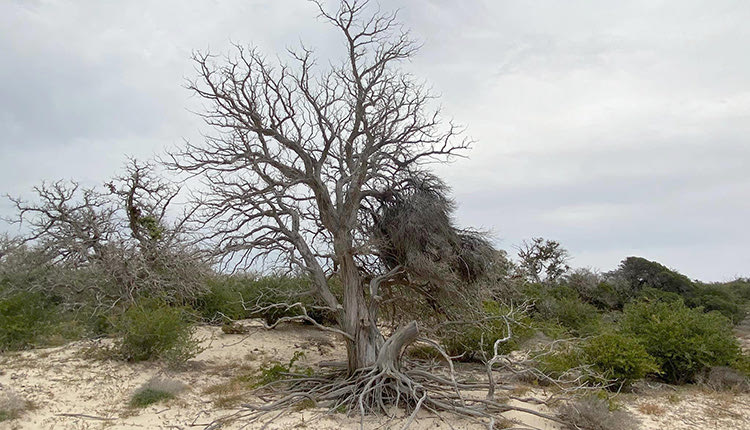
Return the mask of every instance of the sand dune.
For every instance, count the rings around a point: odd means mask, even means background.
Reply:
[[[100,358],[101,352],[112,340],[74,342],[61,347],[0,354],[0,391],[27,400],[31,406],[16,419],[0,422],[1,429],[203,429],[216,419],[237,413],[241,403],[263,403],[256,395],[234,383],[264,364],[274,361],[288,362],[298,350],[306,353],[298,365],[316,368],[321,361],[343,360],[343,346],[333,336],[306,326],[288,325],[269,331],[250,321],[244,321],[250,329],[246,335],[224,334],[218,327],[202,326],[195,333],[206,349],[192,360],[186,370],[171,371],[153,363],[126,363]],[[641,428],[658,430],[707,429],[750,429],[750,395],[712,392],[695,387],[644,386],[638,394],[621,395],[619,399],[623,407],[641,419]],[[286,414],[270,425],[269,429],[307,428],[315,430],[359,427],[359,418],[312,408]],[[154,377],[168,378],[183,383],[188,387],[173,399],[143,408],[129,407],[130,398],[139,387]],[[419,416],[411,429],[486,429],[482,423],[446,415],[444,421],[425,412]],[[560,429],[558,425],[527,414],[511,413],[506,416],[516,421],[519,428]],[[406,418],[403,411],[396,411],[396,418],[390,421],[376,417],[366,417],[365,428],[400,428]],[[261,424],[251,424],[239,419],[225,423],[223,429],[260,428]]]

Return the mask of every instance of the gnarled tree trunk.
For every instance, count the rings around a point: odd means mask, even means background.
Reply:
[[[384,342],[384,338],[377,326],[377,320],[365,298],[363,280],[357,267],[349,244],[343,244],[339,246],[342,257],[340,261],[340,276],[344,290],[344,298],[343,302],[344,312],[341,323],[343,331],[350,335],[352,339],[347,339],[347,351],[348,371],[352,373],[359,369],[373,365]],[[350,248],[345,251],[341,248]]]

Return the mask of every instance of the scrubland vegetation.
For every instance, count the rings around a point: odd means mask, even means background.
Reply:
[[[335,29],[347,45],[342,61],[317,61],[306,47],[289,55],[291,64],[271,65],[262,53],[238,47],[235,57],[196,53],[194,59],[199,78],[188,87],[207,104],[203,118],[216,132],[201,144],[189,142],[160,165],[129,160],[122,173],[101,187],[87,188],[65,181],[39,185],[30,201],[12,197],[22,229],[18,237],[0,238],[0,352],[63,344],[75,339],[112,338],[99,357],[128,362],[155,361],[175,370],[187,364],[201,349],[193,332],[196,324],[221,325],[224,333],[242,333],[241,319],[256,318],[270,329],[286,322],[308,324],[341,338],[347,362],[325,374],[297,366],[298,353],[288,362],[270,361],[215,389],[226,394],[226,404],[233,404],[232,390],[275,389],[275,400],[237,415],[251,421],[313,406],[344,414],[390,416],[394,407],[407,411],[406,429],[421,410],[486,420],[489,427],[501,424],[497,416],[508,411],[528,413],[577,428],[617,428],[601,424],[615,418],[624,430],[633,426],[609,401],[612,394],[628,391],[643,377],[671,384],[705,383],[715,387],[746,390],[750,364],[731,328],[745,318],[750,300],[750,278],[708,285],[641,257],[628,257],[608,273],[569,267],[569,254],[559,242],[536,238],[519,245],[516,257],[494,248],[486,232],[456,226],[450,188],[426,166],[447,160],[471,146],[452,122],[442,122],[427,88],[397,66],[419,48],[392,14],[368,7],[368,2],[343,0],[333,12],[317,1],[321,19]],[[513,395],[513,388],[494,381],[498,368],[508,377],[569,397],[556,416],[511,404],[510,399],[530,405],[552,401]],[[130,404],[138,408],[176,396],[179,386],[154,379],[137,391]],[[173,173],[203,180],[200,190],[184,192],[158,169],[166,166]],[[482,368],[482,379],[458,380],[455,369],[462,364]],[[20,409],[10,397],[0,404],[0,419],[14,419]],[[482,398],[461,393],[486,389]]]
[[[750,361],[731,329],[746,318],[750,297],[750,279],[703,284],[651,260],[627,256],[616,269],[606,272],[570,268],[568,252],[556,241],[535,238],[518,246],[516,257],[492,248],[480,232],[454,228],[451,220],[452,204],[441,181],[429,175],[417,189],[408,188],[401,198],[383,203],[371,238],[383,255],[374,273],[364,271],[356,281],[375,310],[377,332],[396,333],[411,326],[415,332],[391,360],[400,361],[403,354],[414,363],[473,362],[512,370],[526,383],[564,390],[569,387],[602,389],[605,394],[627,391],[642,378],[673,384],[700,383],[713,389],[747,391]],[[310,324],[349,339],[351,334],[341,320],[349,314],[325,302],[346,302],[347,284],[334,263],[324,278],[295,266],[273,274],[223,270],[221,253],[212,251],[211,230],[192,218],[201,206],[178,213],[170,205],[180,190],[157,173],[157,166],[131,160],[119,176],[101,188],[86,189],[71,181],[37,186],[33,201],[13,200],[26,233],[0,239],[0,353],[61,344],[80,339],[113,338],[113,343],[99,351],[98,357],[129,362],[156,361],[177,370],[202,350],[193,332],[197,324],[220,325],[225,333],[242,333],[241,319],[257,318],[269,329],[281,322]],[[282,380],[292,374],[312,382],[312,369],[297,369],[293,360],[287,364],[272,360],[239,383],[246,392]],[[582,400],[582,405],[562,407],[560,417],[572,423],[585,423],[602,413],[600,400]],[[132,398],[133,407],[170,398],[177,392],[146,387]],[[23,411],[17,398],[6,396],[0,419],[13,419]],[[336,401],[334,410],[357,411],[356,400]],[[435,343],[416,342],[416,329]],[[329,296],[319,294],[322,281]],[[407,410],[415,404],[407,399]]]
[[[741,278],[731,282],[707,284],[691,280],[658,263],[630,256],[611,272],[599,273],[584,269],[565,269],[553,277],[545,277],[545,267],[556,262],[540,260],[538,273],[529,273],[522,253],[516,260],[499,251],[493,269],[474,290],[476,308],[468,311],[464,302],[457,308],[446,301],[424,301],[405,295],[400,303],[384,309],[384,323],[395,325],[405,319],[417,319],[455,361],[485,362],[494,356],[495,340],[508,338],[498,345],[498,353],[505,355],[518,351],[527,354],[535,369],[525,380],[546,386],[552,381],[568,381],[605,388],[611,392],[628,391],[633,384],[644,378],[675,384],[698,383],[715,390],[745,391],[750,388],[750,361],[732,332],[733,325],[746,317],[750,295],[750,281]],[[295,318],[305,312],[319,324],[335,326],[335,321],[326,310],[316,310],[316,301],[308,295],[309,281],[304,276],[239,274],[230,275],[201,269],[201,282],[190,281],[196,290],[181,293],[132,290],[129,295],[113,299],[125,286],[94,281],[99,294],[92,295],[78,289],[82,282],[96,279],[95,267],[68,267],[64,261],[46,260],[41,246],[5,239],[0,268],[0,351],[12,351],[60,344],[82,338],[113,337],[116,342],[100,355],[105,358],[128,361],[155,360],[177,370],[201,350],[191,333],[196,324],[221,325],[229,334],[236,321],[256,317],[271,325],[285,317]],[[581,425],[591,419],[606,422],[615,416],[602,411],[602,400],[590,399],[576,406],[561,406],[561,416]],[[294,368],[294,360],[287,364],[271,362],[248,379],[245,392],[278,380]],[[139,406],[173,397],[179,390],[163,390],[145,386],[135,394],[130,405]],[[415,344],[406,351],[412,359],[442,361],[440,354],[429,345]],[[8,397],[2,419],[13,419],[23,410]],[[567,255],[557,243],[559,253],[547,257],[563,261]],[[534,246],[548,246],[550,242],[539,240]],[[273,306],[280,303],[294,303],[300,306]],[[622,428],[631,428],[624,417]],[[165,275],[179,279],[177,273]],[[429,314],[421,309],[437,310]]]

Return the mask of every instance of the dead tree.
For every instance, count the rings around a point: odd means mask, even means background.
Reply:
[[[458,384],[452,374],[436,375],[419,368],[405,369],[400,361],[405,348],[420,338],[420,327],[412,320],[385,339],[378,325],[384,287],[394,283],[431,293],[430,288],[440,288],[444,276],[471,280],[481,269],[478,256],[487,252],[488,244],[478,233],[454,228],[451,217],[452,204],[446,196],[447,188],[426,170],[429,163],[442,162],[468,148],[470,143],[452,123],[441,120],[440,112],[431,107],[433,97],[422,83],[399,67],[416,53],[418,47],[401,27],[394,14],[369,13],[368,0],[343,0],[336,11],[330,12],[316,0],[322,18],[343,36],[343,58],[318,64],[310,48],[290,52],[289,63],[272,64],[256,49],[236,46],[236,54],[221,59],[204,52],[193,55],[199,77],[188,87],[207,103],[202,118],[215,132],[204,140],[171,153],[170,167],[203,180],[199,205],[202,220],[210,233],[207,238],[229,269],[256,268],[262,264],[308,274],[315,296],[335,315],[337,326],[326,328],[341,335],[347,344],[347,371],[333,378],[301,376],[288,381],[291,387],[277,401],[255,408],[243,417],[252,418],[308,398],[328,407],[364,414],[391,414],[391,405],[399,405],[414,413],[422,408],[485,418],[513,408],[488,399],[467,400],[459,389],[477,386]],[[328,285],[333,276],[341,283],[343,292],[336,294]],[[299,307],[298,302],[281,306]]]
[[[116,221],[117,208],[100,192],[92,188],[84,188],[74,181],[58,181],[53,183],[44,183],[34,188],[37,202],[28,202],[20,198],[8,197],[16,207],[17,218],[7,220],[12,223],[25,224],[29,232],[23,239],[23,243],[33,243],[49,256],[52,263],[63,263],[75,267],[80,267],[92,261],[102,260],[106,258],[107,244],[120,241],[121,237]]]
[[[125,173],[107,184],[109,193],[99,189],[83,187],[75,181],[46,183],[34,188],[35,198],[32,202],[9,196],[17,211],[17,218],[8,221],[24,225],[27,231],[20,241],[42,256],[43,263],[58,270],[46,286],[76,301],[72,296],[94,295],[97,302],[107,305],[123,300],[133,300],[142,291],[157,294],[178,301],[192,298],[204,288],[201,278],[210,271],[210,263],[200,249],[194,246],[188,226],[191,211],[168,215],[168,210],[178,191],[174,186],[155,176],[152,165],[131,160],[125,169]],[[88,281],[84,271],[94,276]]]
[[[201,202],[205,218],[213,223],[216,245],[232,264],[248,266],[262,259],[282,262],[292,268],[301,268],[311,277],[317,297],[337,315],[341,333],[347,342],[349,372],[373,365],[383,353],[395,358],[405,344],[387,343],[394,351],[384,352],[385,339],[377,327],[379,285],[401,275],[399,265],[381,270],[368,263],[377,252],[371,238],[371,219],[366,208],[377,206],[377,198],[413,177],[428,162],[442,161],[469,146],[453,124],[441,122],[439,112],[429,107],[433,98],[422,83],[400,69],[399,64],[413,56],[418,48],[391,13],[365,16],[368,1],[343,1],[337,11],[330,13],[317,1],[322,17],[343,35],[345,59],[321,69],[309,49],[292,52],[290,63],[273,66],[256,50],[237,47],[237,54],[217,64],[211,54],[194,55],[200,78],[189,87],[209,104],[203,119],[218,132],[201,144],[191,144],[173,156],[173,167],[203,177],[207,191]],[[335,273],[343,285],[343,297],[336,297],[329,288],[328,279]]]

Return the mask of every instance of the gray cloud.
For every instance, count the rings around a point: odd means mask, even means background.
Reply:
[[[750,38],[750,4],[740,1],[538,1],[513,1],[381,0],[383,9],[401,8],[400,17],[424,45],[420,55],[404,66],[433,85],[445,113],[455,118],[477,142],[469,158],[437,169],[452,185],[459,204],[459,222],[493,229],[505,249],[528,237],[540,235],[561,240],[576,258],[575,264],[612,269],[626,255],[642,255],[706,280],[750,274],[750,264],[742,245],[749,242],[750,188],[750,58],[745,54]],[[256,46],[273,56],[304,41],[324,58],[337,55],[342,42],[317,19],[314,6],[304,0],[206,2],[15,1],[0,4],[0,182],[4,192],[21,195],[42,179],[75,178],[99,185],[121,165],[124,153],[146,158],[185,138],[198,139],[201,123],[189,110],[200,110],[200,103],[183,88],[184,78],[194,76],[189,56],[194,49],[227,52],[230,41]],[[10,210],[4,201],[0,213]]]

